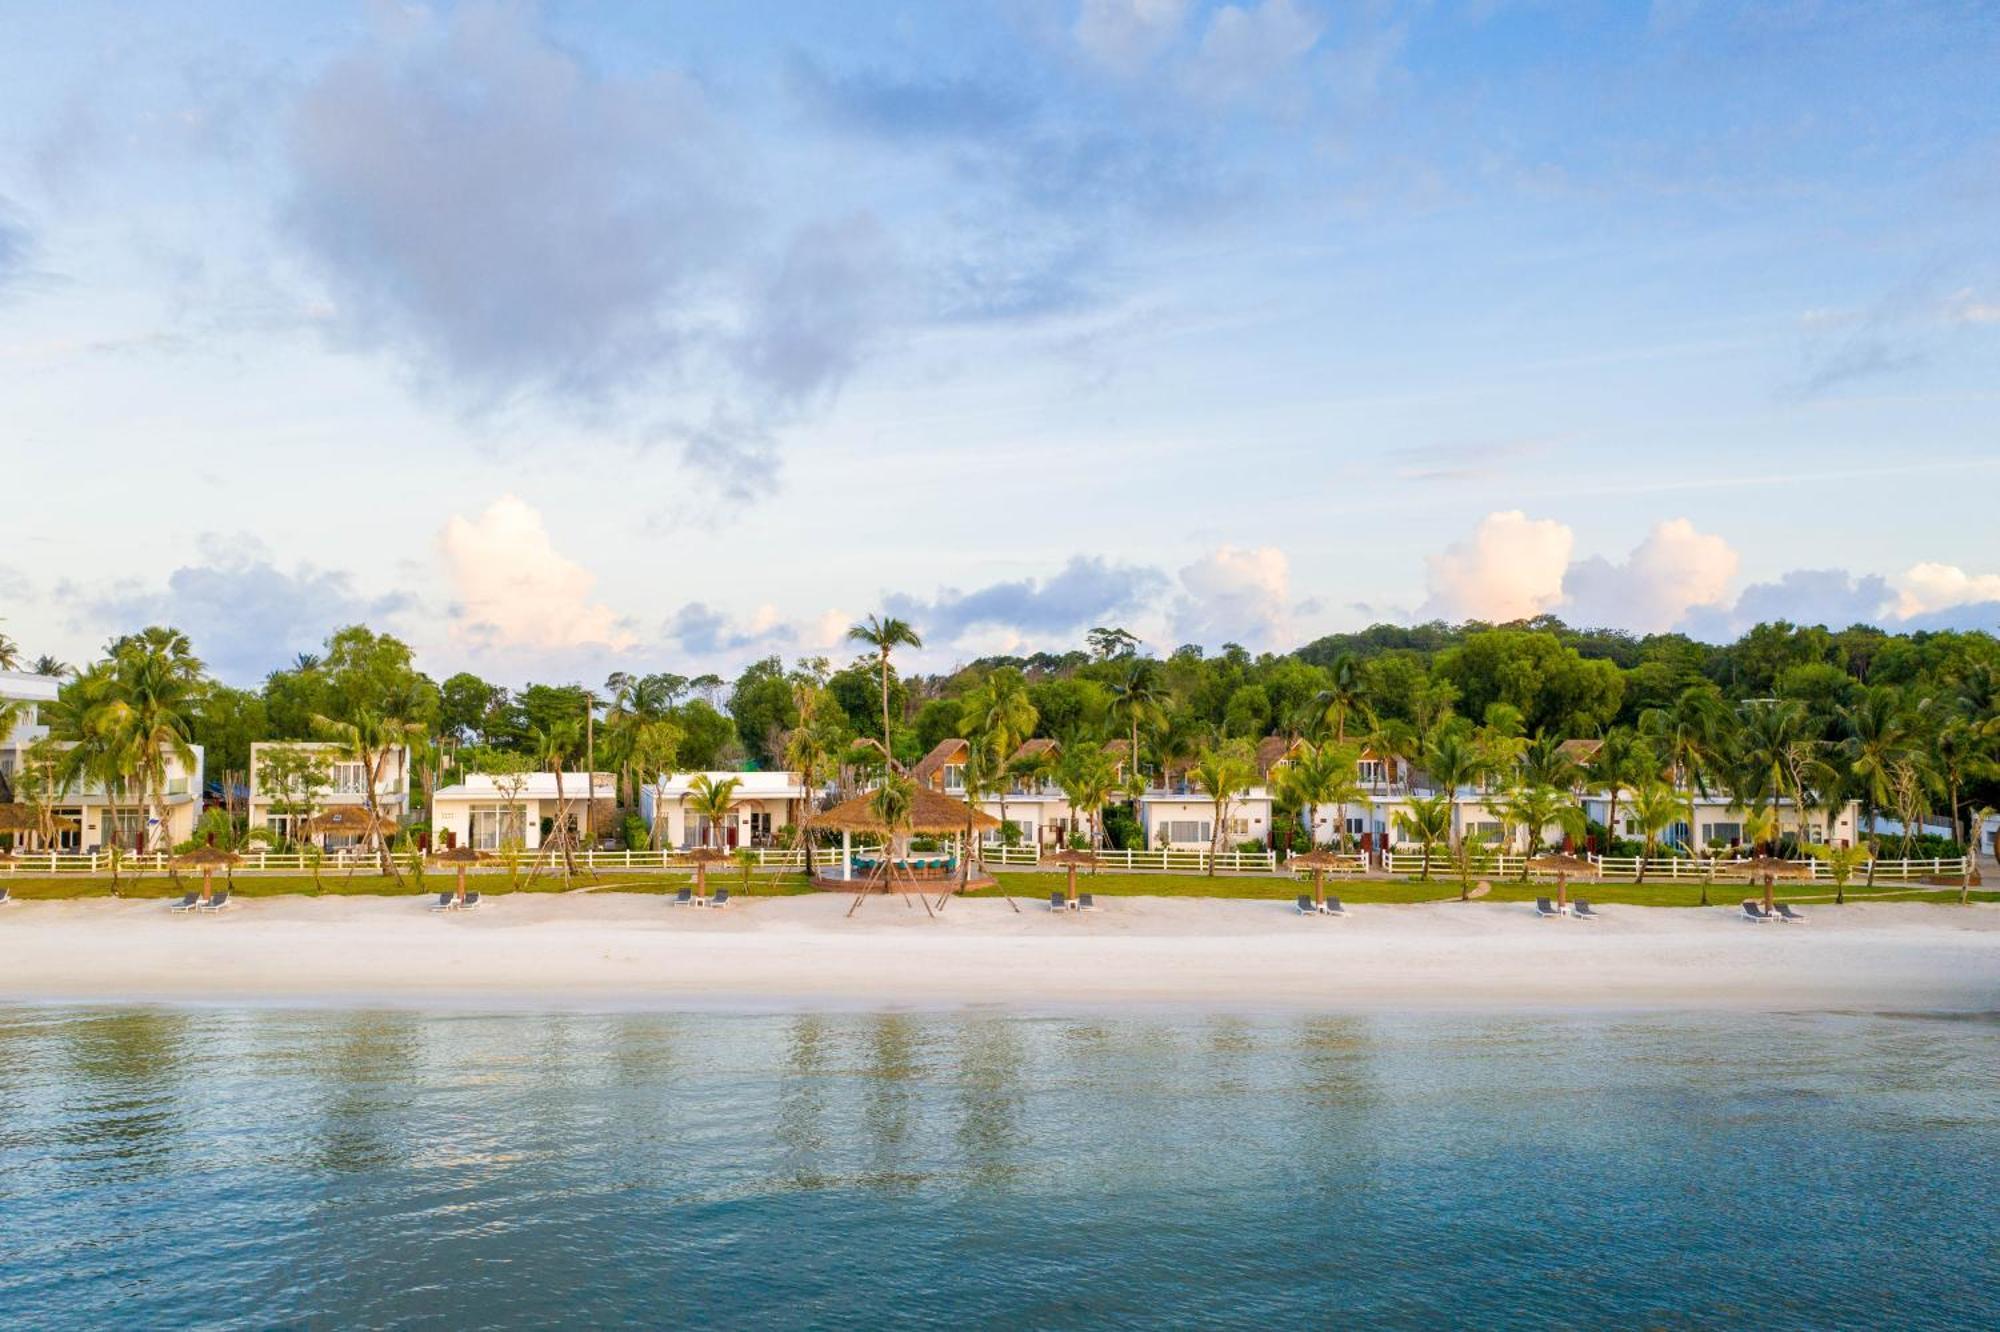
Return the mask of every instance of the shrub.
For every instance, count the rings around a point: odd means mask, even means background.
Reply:
[[[644,819],[635,813],[628,813],[624,818],[622,825],[622,835],[626,849],[636,851],[642,851],[648,849],[650,842],[650,831]]]

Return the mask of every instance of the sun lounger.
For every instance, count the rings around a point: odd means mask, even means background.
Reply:
[[[729,904],[730,892],[727,888],[719,888],[707,905],[711,908],[724,908]]]
[[[226,888],[211,895],[208,901],[197,903],[198,909],[205,911],[220,911],[226,909],[230,904],[231,891]]]
[[[10,887],[6,885],[0,885],[0,905],[10,904],[12,900]]]
[[[1536,900],[1536,911],[1538,916],[1545,918],[1554,918],[1563,914],[1549,898],[1539,896]]]
[[[455,908],[455,894],[451,891],[445,891],[437,894],[437,899],[430,909],[434,911],[449,910]]]
[[[1336,897],[1327,897],[1320,909],[1324,914],[1333,915],[1345,915],[1343,903]]]
[[[200,895],[198,891],[192,891],[185,894],[180,901],[170,904],[169,910],[179,912],[191,911],[196,908],[200,900]]]
[[[1803,914],[1796,911],[1788,904],[1780,902],[1776,904],[1776,910],[1778,917],[1787,922],[1803,923],[1806,919]]]
[[[1049,909],[1053,911],[1061,911],[1067,909],[1067,901],[1065,895],[1062,891],[1051,891],[1049,898]]]
[[[1311,896],[1304,894],[1299,894],[1296,900],[1296,907],[1299,914],[1306,915],[1318,915],[1319,911]]]
[[[1094,896],[1090,893],[1080,893],[1077,902],[1077,910],[1094,910]]]
[[[1590,920],[1598,919],[1601,913],[1595,912],[1587,900],[1577,899],[1572,904],[1572,913],[1576,918]]]
[[[682,887],[678,891],[669,905],[691,905],[693,901],[692,887]]]
[[[1777,916],[1765,913],[1758,903],[1745,899],[1741,905],[1745,916],[1754,921],[1762,923],[1768,923],[1777,919]]]

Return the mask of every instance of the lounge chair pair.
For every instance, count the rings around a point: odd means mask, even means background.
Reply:
[[[437,900],[431,909],[440,911],[477,908],[480,904],[481,894],[477,891],[467,891],[463,903],[457,902],[455,892],[447,891],[438,894]]]
[[[1073,908],[1065,893],[1061,891],[1051,891],[1049,898],[1049,910],[1060,911],[1070,909],[1081,910],[1094,910],[1094,896],[1090,893],[1079,893]]]
[[[229,906],[230,890],[226,888],[213,894],[207,902],[202,901],[198,891],[186,893],[180,901],[170,904],[169,909],[176,912],[203,911],[221,911]]]
[[[1807,919],[1787,903],[1776,903],[1774,910],[1766,912],[1760,903],[1746,898],[1742,904],[1743,912],[1749,919],[1762,923],[1781,921],[1792,923],[1802,923]]]
[[[1536,898],[1536,911],[1538,916],[1545,918],[1559,917],[1567,914],[1577,919],[1592,920],[1599,919],[1602,913],[1595,912],[1588,901],[1580,898],[1571,900],[1566,910],[1546,897]]]
[[[1300,915],[1345,915],[1344,906],[1337,897],[1327,897],[1323,905],[1316,903],[1311,895],[1301,894],[1297,896],[1296,909]]]
[[[728,888],[718,888],[712,898],[695,896],[692,887],[682,887],[671,901],[671,905],[721,908],[728,905],[730,895]]]

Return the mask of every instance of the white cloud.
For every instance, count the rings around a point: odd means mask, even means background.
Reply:
[[[1946,302],[1945,317],[1949,323],[1979,325],[2000,324],[2000,303],[1978,300],[1971,288],[1965,288],[1953,294]]]
[[[633,645],[635,638],[609,606],[589,601],[597,577],[555,549],[539,512],[516,496],[504,494],[474,520],[455,514],[445,525],[438,539],[451,584],[454,611],[451,632],[454,641],[479,647],[509,647],[549,650],[591,646],[622,650]]]
[[[1905,618],[1957,606],[1980,602],[2000,602],[2000,574],[1973,575],[1956,566],[1933,562],[1919,562],[1892,581],[1898,595],[1897,614]]]
[[[1319,19],[1290,0],[1267,0],[1251,9],[1228,4],[1217,11],[1204,35],[1192,72],[1193,86],[1207,96],[1222,99],[1259,94],[1317,44],[1322,31]]]
[[[1289,567],[1287,556],[1276,547],[1242,548],[1224,545],[1178,571],[1183,591],[1174,608],[1174,633],[1180,640],[1210,647],[1229,641],[1255,648],[1290,648],[1291,642]]]
[[[1623,563],[1615,564],[1600,556],[1572,563],[1564,575],[1565,600],[1559,612],[1572,623],[1584,626],[1612,626],[1643,632],[1663,632],[1673,627],[1692,609],[1722,605],[1739,570],[1740,558],[1723,537],[1699,532],[1687,518],[1677,518],[1657,523]]]
[[[1419,611],[1420,618],[1477,619],[1497,622],[1528,618],[1555,609],[1561,602],[1574,539],[1571,529],[1555,520],[1531,519],[1519,509],[1492,513],[1481,521],[1470,537],[1427,559],[1427,599]]]
[[[1073,30],[1074,38],[1087,55],[1100,64],[1119,73],[1134,73],[1158,55],[1178,35],[1187,7],[1187,0],[1083,0]]]

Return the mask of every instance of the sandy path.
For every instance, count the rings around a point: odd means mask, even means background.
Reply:
[[[872,898],[853,920],[842,918],[849,899],[828,895],[744,900],[725,912],[670,907],[661,896],[597,894],[503,896],[470,913],[434,915],[415,899],[282,898],[246,901],[214,918],[174,916],[156,901],[21,902],[0,909],[0,1000],[459,1002],[469,1005],[950,1006],[991,1003],[1024,1006],[1166,1003],[1356,1009],[1438,1006],[1560,1006],[2000,1010],[2000,908],[1871,903],[1813,910],[1807,926],[1754,924],[1727,910],[1608,908],[1601,922],[1543,921],[1521,904],[1354,906],[1346,919],[1302,919],[1281,903],[1114,897],[1095,915],[1059,916],[1026,901],[1017,915],[1002,901],[956,901],[935,921],[894,901]]]

